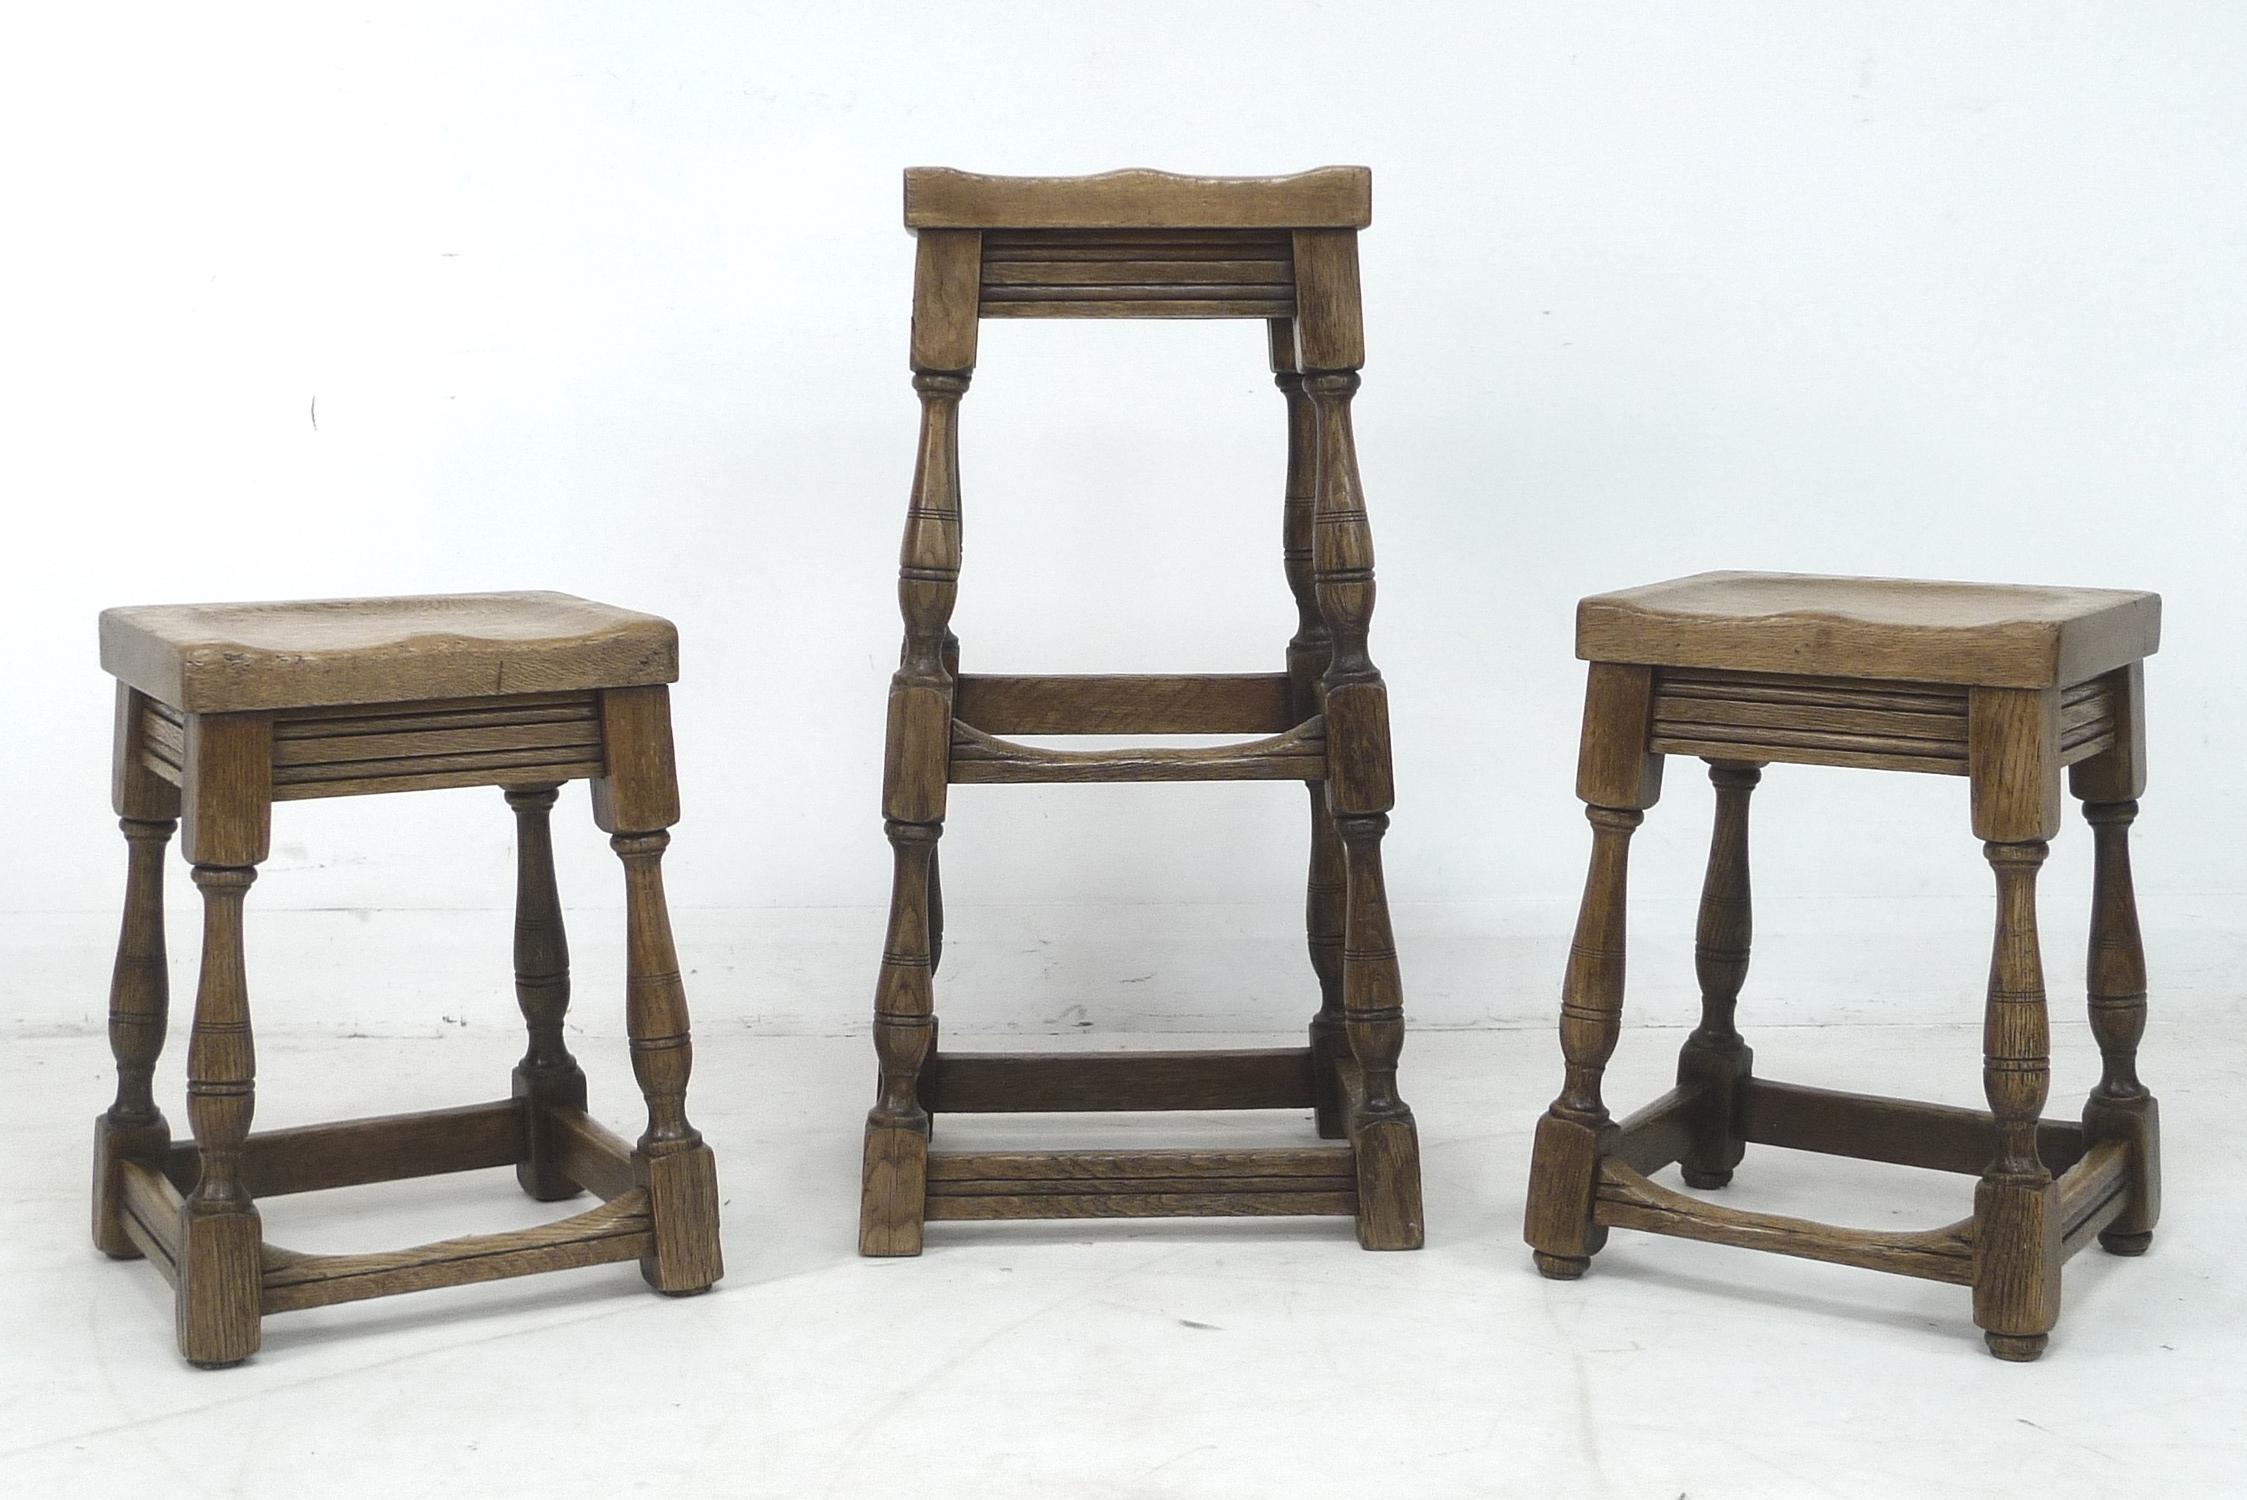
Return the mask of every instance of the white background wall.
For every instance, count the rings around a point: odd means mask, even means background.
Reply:
[[[95,661],[93,615],[110,603],[551,586],[670,614],[685,636],[677,715],[687,810],[668,869],[703,1026],[855,1027],[870,990],[889,864],[876,813],[883,691],[898,632],[891,582],[916,414],[904,364],[911,262],[897,175],[910,162],[1053,174],[1139,164],[1233,173],[1369,162],[1377,210],[1363,247],[1369,361],[1356,415],[1384,583],[1373,646],[1392,683],[1400,801],[1388,849],[1411,1003],[1429,1024],[1545,1020],[1587,843],[1570,786],[1577,694],[1570,605],[1582,593],[1720,565],[2150,587],[2168,597],[2139,868],[2159,982],[2199,1006],[2238,1007],[2242,551],[2247,13],[2223,4],[1260,4],[39,8],[12,18],[0,68],[7,221],[4,631],[11,858],[0,863],[0,1024],[21,1031],[96,1023],[123,856],[105,807],[110,693]],[[1275,669],[1292,614],[1277,558],[1282,419],[1253,324],[991,324],[963,423],[970,548],[956,624],[972,669]],[[944,851],[956,939],[939,1007],[966,1028],[1292,1024],[1311,1004],[1294,928],[1304,822],[1296,787],[962,790]],[[389,1028],[510,1022],[504,960],[511,824],[495,792],[286,806],[252,910],[252,981],[265,1024]],[[1765,957],[1750,992],[1765,1019],[1976,1013],[1989,884],[1953,781],[1775,769],[1758,801]],[[1639,846],[1642,1017],[1686,1014],[1690,909],[1710,797],[1679,764]],[[561,809],[587,1025],[613,1025],[613,865],[573,793]],[[2072,987],[2087,873],[2080,825],[2055,848],[2045,903],[2055,995]],[[190,889],[176,882],[175,957],[192,953]]]

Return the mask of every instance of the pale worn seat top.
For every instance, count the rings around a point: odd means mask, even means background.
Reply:
[[[511,592],[354,599],[142,606],[105,609],[100,618],[101,665],[128,686],[184,712],[213,713],[575,691],[671,683],[677,679],[677,632],[666,619],[555,592]]]
[[[904,177],[904,222],[910,229],[1053,229],[1058,230],[1189,229],[1269,230],[1368,227],[1371,219],[1371,172],[1363,166],[1329,166],[1287,176],[1259,177],[1191,176],[1146,169],[1130,169],[1076,177],[1017,177],[984,175],[937,167],[908,168]]]
[[[2068,687],[2153,654],[2159,644],[2160,597],[2136,591],[1749,572],[1711,572],[1585,598],[1578,605],[1576,647],[1580,659],[1627,664],[2022,688]]]

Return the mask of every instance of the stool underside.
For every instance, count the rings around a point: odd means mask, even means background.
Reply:
[[[654,1225],[647,1190],[637,1183],[631,1146],[577,1108],[538,1106],[526,1098],[254,1133],[244,1143],[244,1182],[259,1198],[518,1164],[530,1160],[534,1129],[542,1123],[558,1143],[560,1172],[604,1200],[591,1211],[535,1228],[460,1237],[396,1251],[341,1255],[308,1254],[265,1243],[260,1253],[260,1315],[421,1290],[638,1258],[653,1249]],[[180,1209],[200,1170],[197,1147],[186,1141],[172,1146],[161,1161],[123,1161],[123,1228],[136,1247],[176,1287],[181,1254]]]

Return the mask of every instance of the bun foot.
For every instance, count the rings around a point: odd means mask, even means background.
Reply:
[[[1681,1178],[1688,1187],[1700,1190],[1714,1190],[1726,1187],[1733,1178],[1733,1169],[1704,1170],[1692,1167],[1680,1166]]]
[[[1566,1281],[1578,1279],[1590,1268],[1590,1257],[1581,1257],[1554,1255],[1541,1251],[1533,1251],[1533,1262],[1539,1273],[1547,1279]]]
[[[2100,1245],[2107,1253],[2124,1257],[2136,1257],[2144,1254],[2150,1246],[2153,1236],[2151,1230],[2130,1232],[2118,1231],[2104,1231],[2098,1236]]]
[[[1984,1339],[1990,1353],[1999,1359],[2011,1362],[2030,1362],[2039,1358],[2045,1351],[2048,1341],[2048,1334],[2009,1335],[1985,1331]]]

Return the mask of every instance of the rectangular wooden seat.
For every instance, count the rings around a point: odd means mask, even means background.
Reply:
[[[2071,685],[2145,658],[2159,647],[2160,597],[2145,592],[1752,572],[1711,572],[1584,598],[1577,607],[1577,657],[1600,662],[1992,687],[2042,688]]]
[[[904,174],[905,225],[910,229],[1144,230],[1363,228],[1371,223],[1371,173],[1363,166],[1330,166],[1292,175],[1265,177],[1195,176],[1145,169],[1130,169],[1079,177],[1019,177],[979,174],[938,167],[911,167]]]
[[[560,593],[513,592],[356,599],[116,607],[101,612],[101,665],[126,685],[178,711],[212,713],[585,691],[673,683],[678,677],[677,629],[665,619]]]

